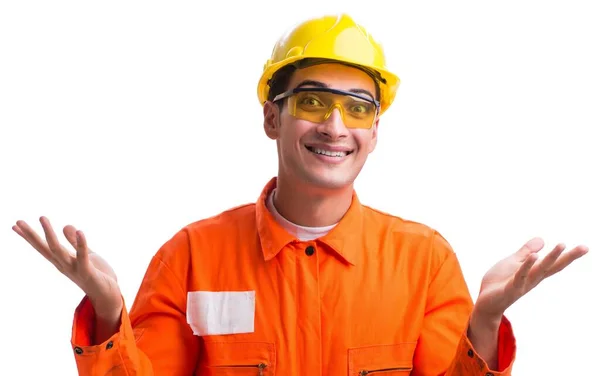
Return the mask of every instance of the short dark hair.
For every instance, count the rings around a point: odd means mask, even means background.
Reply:
[[[313,65],[330,62],[337,63],[341,62],[324,59],[315,59],[307,58],[285,66],[276,71],[268,82],[269,88],[269,92],[267,98],[268,101],[272,101],[278,95],[286,91],[292,76],[296,70]],[[380,101],[380,82],[385,82],[378,73],[372,71],[356,65],[341,63],[347,65],[363,70],[372,77],[375,83],[375,91],[376,100]],[[280,109],[283,105],[282,101],[277,103]]]
[[[269,88],[269,92],[267,98],[268,101],[272,101],[278,95],[286,91],[290,81],[293,74],[298,68],[295,64],[290,64],[281,68],[274,73],[272,77],[268,82]],[[277,102],[278,106],[281,108],[283,104],[282,102]]]

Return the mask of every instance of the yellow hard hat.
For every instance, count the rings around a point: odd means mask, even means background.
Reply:
[[[364,68],[375,75],[379,84],[381,105],[380,114],[386,111],[394,100],[400,81],[399,77],[387,70],[383,49],[363,27],[359,25],[347,14],[331,15],[310,19],[299,24],[279,39],[274,48],[271,57],[264,66],[263,73],[259,81],[257,90],[259,100],[262,106],[267,100],[269,91],[269,81],[277,70],[289,64],[308,58],[331,60]]]

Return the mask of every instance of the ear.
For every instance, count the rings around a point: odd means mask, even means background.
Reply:
[[[371,138],[369,144],[369,153],[372,153],[376,147],[378,136],[379,116],[375,121],[375,122],[371,130]]]
[[[278,105],[268,100],[263,106],[264,126],[264,130],[266,135],[270,138],[274,140],[279,137],[279,120],[280,118],[279,113],[279,109]]]

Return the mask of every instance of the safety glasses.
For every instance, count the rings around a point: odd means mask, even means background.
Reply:
[[[376,117],[380,109],[380,103],[369,96],[347,91],[326,88],[314,87],[304,87],[293,89],[278,95],[273,100],[274,102],[287,98],[287,105],[289,113],[296,118],[317,123],[321,123],[328,119],[332,112],[337,108],[346,127],[351,128],[370,129],[373,125]]]

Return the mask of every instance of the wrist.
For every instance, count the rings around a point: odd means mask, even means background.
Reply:
[[[91,305],[93,306],[95,315],[97,320],[105,322],[111,322],[116,321],[120,318],[123,307],[123,300],[113,301],[106,301],[106,299],[98,298],[88,295]]]
[[[493,332],[498,330],[500,326],[503,317],[503,313],[492,313],[486,312],[480,309],[476,303],[475,305],[470,318],[469,325],[470,329],[474,329],[478,331]]]

